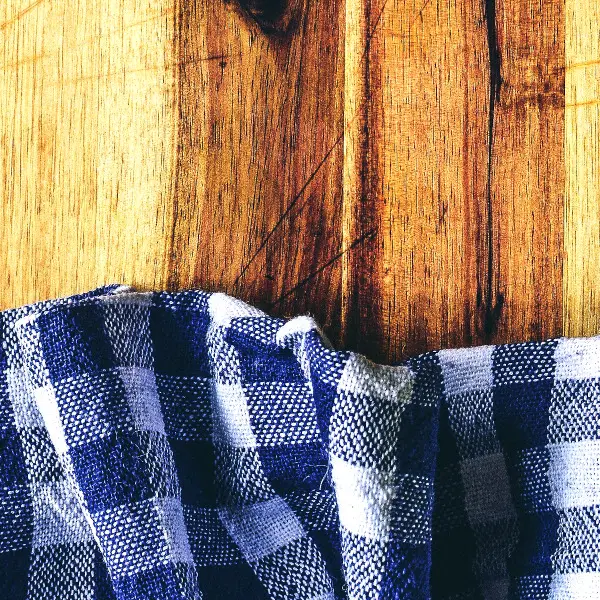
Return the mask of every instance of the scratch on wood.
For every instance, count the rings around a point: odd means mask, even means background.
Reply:
[[[584,61],[576,63],[567,64],[564,68],[564,69],[568,71],[570,70],[592,66],[600,64],[600,60],[590,60],[588,61]]]
[[[342,250],[321,266],[307,276],[283,294],[267,307],[271,309],[304,286],[322,272],[334,264],[348,252],[355,248],[366,241],[374,238],[377,232],[376,228],[373,228],[355,239],[349,246]]]
[[[566,104],[563,106],[566,108],[574,108],[588,106],[592,106],[600,104],[600,100],[591,100],[589,101]]]
[[[0,72],[2,72],[19,67],[23,65],[35,63],[42,60],[54,57],[55,58],[65,54],[84,47],[94,42],[109,38],[116,34],[122,35],[129,30],[158,20],[163,18],[174,12],[174,8],[165,8],[155,15],[129,23],[120,27],[116,27],[95,35],[90,35],[80,42],[73,44],[61,46],[58,51],[48,52],[43,52],[20,58],[18,61],[2,65]]]
[[[257,257],[267,244],[270,239],[276,231],[282,224],[298,202],[313,179],[343,138],[344,134],[343,131],[336,139],[332,145],[319,162],[300,189],[296,194],[270,231],[261,242],[258,248],[250,258],[244,265],[235,280],[233,285],[236,286],[240,280]]]
[[[154,71],[166,71],[184,66],[196,64],[203,62],[213,61],[218,60],[223,61],[234,57],[241,56],[241,52],[235,55],[220,54],[161,65],[154,65],[132,69],[123,70],[84,76],[68,79],[59,79],[46,87],[51,87],[61,85],[78,83],[91,80],[99,81],[115,77],[138,73]],[[225,66],[221,65],[222,69]]]
[[[343,130],[309,176],[298,192],[292,200],[273,227],[262,241],[256,251],[244,265],[235,280],[233,285],[236,287],[254,261],[266,246],[270,239],[276,231],[283,223],[300,199],[308,186],[315,177],[332,153],[344,138],[344,130]],[[360,58],[359,63],[366,59],[369,51],[369,46],[368,41],[372,38],[375,33],[387,4],[388,0],[385,0],[377,16],[373,25],[367,35],[367,42]],[[360,111],[356,110],[351,116],[346,126],[350,126],[358,116]],[[418,14],[421,14],[423,10],[431,0],[426,0]]]
[[[405,40],[410,40],[412,33],[412,28],[416,22],[423,14],[426,8],[430,5],[432,0],[425,0],[421,7],[416,13],[409,23],[406,34],[394,36],[398,39]]]
[[[419,17],[421,17],[425,9],[431,2],[431,0],[425,0],[425,1],[421,8],[412,20],[409,27],[409,30]]]
[[[36,0],[25,8],[19,12],[12,18],[0,24],[0,31],[4,30],[11,25],[16,23],[33,10],[38,6],[46,0]]]
[[[493,306],[494,299],[493,286],[494,272],[493,274],[494,262],[493,217],[492,188],[495,112],[496,104],[500,99],[500,91],[502,83],[501,68],[501,59],[497,36],[496,21],[496,0],[484,0],[484,14],[487,27],[487,33],[490,74],[488,133],[487,195],[487,265],[484,316],[484,333],[487,338],[491,337],[496,330],[498,322],[503,306],[504,298],[502,293],[498,291],[497,298]]]
[[[366,39],[368,43],[374,35],[379,24],[381,20],[383,14],[389,0],[384,0],[383,4],[369,32],[367,32]],[[366,47],[362,55],[368,54],[368,47]],[[370,4],[369,7],[370,10]]]
[[[372,38],[379,24],[387,4],[389,0],[385,0],[379,12],[371,29],[368,33],[366,37],[368,42]],[[426,7],[430,4],[432,0],[425,0],[422,6],[417,12],[409,24],[409,31],[412,26],[416,21],[423,13]]]

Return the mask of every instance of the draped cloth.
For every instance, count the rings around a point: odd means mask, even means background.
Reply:
[[[431,352],[394,366],[378,365],[355,353],[334,350],[310,316],[279,320],[224,294],[198,291],[140,293],[123,286],[108,286],[82,295],[0,312],[0,598],[8,600],[193,600],[476,599],[600,599],[600,338],[571,338]]]

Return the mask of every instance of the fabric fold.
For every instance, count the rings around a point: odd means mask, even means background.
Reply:
[[[394,366],[378,365],[355,353],[334,350],[312,318],[277,319],[225,294],[197,291],[137,293],[123,286],[108,286],[85,295],[3,312],[0,380],[0,597],[28,600],[74,598],[131,600],[266,599],[338,600],[348,599],[597,598],[600,568],[600,338],[572,338],[431,352]]]
[[[166,435],[154,372],[154,359],[148,330],[151,295],[123,293],[104,297],[98,302],[81,302],[67,310],[57,305],[19,320],[15,328],[25,362],[26,383],[42,417],[64,473],[67,490],[79,503],[106,566],[115,597],[119,600],[138,598],[171,598],[175,600],[197,600],[200,596],[181,503],[181,494],[172,450]]]

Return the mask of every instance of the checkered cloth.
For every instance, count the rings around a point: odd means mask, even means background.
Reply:
[[[379,366],[356,354],[334,351],[310,317],[277,320],[226,295],[192,291],[176,293],[138,293],[113,285],[84,295],[1,312],[0,395],[0,598],[8,600],[273,599],[289,600],[470,598],[600,599],[600,338],[554,340],[427,353],[396,367]]]

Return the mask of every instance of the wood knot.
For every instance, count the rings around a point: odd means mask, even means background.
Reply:
[[[297,23],[300,12],[300,7],[301,0],[237,0],[242,9],[256,22],[265,33],[280,34],[278,35],[290,33]]]

